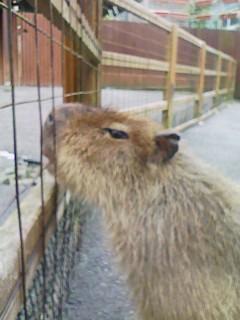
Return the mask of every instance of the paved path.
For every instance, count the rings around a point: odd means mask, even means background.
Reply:
[[[70,296],[67,305],[65,306],[66,312],[64,319],[68,320],[130,320],[134,319],[133,310],[129,301],[127,291],[121,276],[118,272],[114,264],[111,254],[107,248],[101,225],[101,215],[96,211],[88,218],[85,228],[83,237],[81,254],[78,258],[77,264],[75,270],[75,275],[72,280]],[[223,110],[213,117],[207,120],[203,123],[190,129],[183,133],[183,136],[197,154],[215,167],[219,168],[222,172],[240,183],[240,103],[232,102],[229,108]]]
[[[35,102],[27,103],[27,101],[32,101],[37,100],[37,87],[15,87],[15,102],[20,104],[16,106],[17,145],[18,153],[19,156],[26,156],[34,160],[38,161],[40,157],[40,131],[39,116],[38,103]],[[12,107],[6,107],[6,105],[11,105],[11,92],[9,87],[0,87],[0,152],[13,152],[13,140],[12,117]],[[9,213],[11,213],[15,207],[14,196],[15,198],[15,184],[13,180],[10,184],[4,182],[8,177],[6,174],[6,170],[10,170],[12,172],[11,177],[14,177],[14,165],[13,160],[0,156],[0,225],[4,222]],[[47,87],[43,87],[41,90],[41,98],[47,100],[42,102],[43,122],[52,108],[51,95],[52,97],[51,88]],[[62,101],[62,89],[57,86],[54,90],[56,104],[60,104]],[[26,189],[26,186],[20,185],[20,192]],[[36,166],[36,175],[38,175],[39,168]]]

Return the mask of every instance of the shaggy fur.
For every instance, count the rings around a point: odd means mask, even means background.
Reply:
[[[70,112],[64,123],[57,127],[57,143],[58,175],[59,181],[74,193],[103,208],[104,220],[112,242],[112,247],[122,268],[125,273],[135,301],[140,319],[147,320],[240,320],[240,227],[236,218],[240,211],[240,191],[238,187],[184,151],[179,151],[170,161],[163,161],[163,154],[156,144],[157,126],[151,121],[111,111],[102,111],[88,112],[80,106],[78,112],[72,117]],[[128,140],[116,140],[101,129],[107,127],[124,130],[130,135]],[[49,141],[50,125],[45,123],[45,139]],[[56,119],[64,114],[64,108],[57,112]]]

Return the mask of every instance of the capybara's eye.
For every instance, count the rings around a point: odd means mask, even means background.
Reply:
[[[108,132],[111,136],[112,138],[117,139],[127,139],[129,138],[128,133],[127,133],[124,131],[108,128],[103,128],[103,131]]]

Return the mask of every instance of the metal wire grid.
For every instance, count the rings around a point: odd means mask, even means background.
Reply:
[[[46,249],[46,228],[44,200],[43,153],[42,155],[43,133],[42,129],[43,121],[42,103],[46,101],[51,101],[53,114],[55,113],[56,107],[56,99],[60,97],[55,95],[54,60],[54,46],[57,46],[61,51],[61,71],[62,83],[64,83],[65,73],[65,59],[66,52],[79,62],[87,66],[92,70],[98,71],[98,66],[87,59],[81,52],[82,42],[74,36],[72,28],[70,34],[72,46],[67,46],[65,39],[65,24],[63,14],[64,3],[69,6],[69,21],[75,12],[67,0],[61,0],[62,18],[61,41],[54,38],[53,31],[53,14],[52,1],[48,1],[50,14],[49,27],[49,32],[47,32],[40,27],[38,23],[38,0],[34,0],[34,9],[32,21],[23,14],[15,11],[11,0],[0,1],[0,9],[7,11],[9,64],[11,91],[11,103],[0,106],[0,110],[8,108],[12,108],[12,117],[14,156],[15,184],[15,196],[10,202],[15,202],[17,209],[19,229],[21,268],[21,283],[23,302],[23,308],[17,319],[61,319],[62,311],[62,305],[67,292],[68,282],[74,259],[75,252],[79,242],[75,235],[79,233],[79,227],[80,223],[76,216],[79,211],[79,205],[72,203],[65,205],[65,212],[59,225],[57,221],[58,201],[57,182],[57,161],[55,156],[55,203],[54,207],[55,233]],[[38,102],[38,111],[40,127],[40,155],[39,164],[40,168],[41,200],[41,215],[42,235],[41,239],[42,255],[42,261],[39,267],[30,293],[27,292],[26,279],[26,267],[22,220],[21,203],[19,185],[18,160],[18,149],[16,115],[16,108],[30,103]],[[34,29],[34,38],[35,46],[37,99],[16,102],[15,89],[15,74],[13,50],[13,16],[16,16],[20,21],[24,21],[30,27]],[[51,96],[42,99],[41,92],[41,86],[40,67],[41,69],[39,38],[40,34],[48,39],[50,43],[50,50],[49,54],[50,60],[51,90]],[[99,89],[95,90],[80,90],[61,94],[64,101],[67,98],[78,99],[84,95],[92,95],[99,94]],[[54,134],[53,142],[56,149],[56,138]],[[77,19],[76,23],[82,23],[81,19]],[[84,29],[84,25],[82,25],[82,34]]]
[[[93,63],[85,58],[81,51],[77,51],[72,48],[65,43],[64,30],[64,23],[62,23],[62,28],[61,32],[63,36],[62,35],[61,41],[53,36],[52,32],[53,24],[54,23],[50,23],[50,32],[43,30],[37,23],[37,18],[32,21],[22,13],[13,10],[12,3],[10,9],[8,4],[0,1],[0,7],[4,10],[10,11],[12,16],[16,16],[20,21],[23,21],[30,27],[37,30],[37,33],[42,35],[48,39],[53,47],[53,44],[62,50],[62,61],[64,61],[64,54],[67,52],[73,57],[80,61],[91,68],[93,70],[98,71],[98,67]],[[99,90],[82,90],[68,93],[64,93],[64,95],[54,95],[55,100],[63,97],[64,99],[77,96],[97,94]],[[63,3],[66,3],[69,7],[69,11],[70,21],[73,14],[77,17],[77,23],[82,24],[82,34],[84,30],[84,32],[88,33],[88,29],[84,27],[81,20],[71,6],[69,0],[61,0],[61,6],[63,11]],[[16,106],[21,105],[34,103],[34,102],[38,103],[39,99],[30,99],[28,100],[20,101],[15,103]],[[6,104],[0,105],[0,110],[13,107],[11,102]],[[52,101],[53,97],[51,96],[41,99],[41,102]],[[36,6],[38,6],[38,1],[34,0],[35,4],[34,13],[36,10]],[[71,28],[71,39],[75,39],[73,33]],[[51,1],[48,0],[49,4],[49,8],[52,7]],[[62,16],[62,21],[64,21],[63,14]],[[49,11],[52,12],[52,10]],[[64,66],[64,64],[61,65]]]
[[[74,201],[70,201],[69,204],[65,203],[64,213],[59,224],[58,229],[51,238],[45,253],[45,261],[42,261],[38,268],[30,291],[29,291],[26,305],[28,313],[28,319],[34,320],[39,319],[63,319],[63,305],[69,291],[69,282],[74,264],[76,253],[80,249],[81,231],[81,227],[84,222],[84,216],[86,213],[86,207],[83,205]],[[18,315],[17,320],[26,320],[24,309]]]

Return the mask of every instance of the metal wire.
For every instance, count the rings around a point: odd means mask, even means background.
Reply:
[[[7,18],[8,22],[8,39],[9,61],[9,65],[11,88],[12,110],[13,139],[14,157],[15,181],[16,203],[17,207],[18,221],[19,227],[20,249],[21,269],[22,287],[23,299],[25,319],[28,320],[27,300],[26,295],[26,274],[25,259],[24,240],[22,222],[22,217],[20,205],[19,187],[18,176],[18,158],[17,135],[16,121],[15,102],[15,83],[14,76],[13,53],[13,43],[11,35],[12,29],[12,15],[11,11],[12,5],[12,1],[8,0],[8,11],[7,9],[8,14]]]
[[[73,92],[61,95],[56,95],[54,96],[55,100],[60,99],[58,98],[63,98],[63,99],[67,97],[77,96],[86,95],[91,95],[96,92],[99,92],[99,90],[91,90],[87,91],[81,91]],[[24,105],[35,103],[38,103],[39,100],[38,99],[34,99],[32,100],[28,100],[19,102],[15,102],[15,106]],[[0,105],[0,110],[2,109],[6,109],[12,107],[12,104],[6,104],[1,106]],[[41,102],[45,102],[53,100],[52,99],[52,95],[51,97],[43,98],[41,98]]]
[[[41,237],[42,241],[43,271],[43,291],[42,289],[43,297],[43,302],[42,306],[43,320],[45,319],[46,294],[46,267],[45,244],[45,216],[44,195],[44,191],[43,168],[43,129],[42,127],[43,123],[42,106],[40,85],[41,87],[40,76],[40,58],[39,54],[40,50],[39,48],[38,27],[37,15],[38,13],[38,0],[35,0],[34,5],[34,18],[35,30],[36,64],[36,80],[38,96],[38,110],[39,114],[40,136],[40,184],[41,196],[41,215],[42,229],[42,233]]]
[[[54,269],[54,278],[53,280],[55,284],[56,280],[58,264],[57,256],[58,248],[58,220],[57,216],[58,204],[58,196],[57,173],[57,163],[56,140],[56,123],[54,120],[53,125],[53,145],[54,151],[53,149],[54,157],[54,176],[55,184],[54,203],[55,225],[56,230],[55,233],[55,242],[54,259],[53,263]],[[54,71],[54,53],[53,30],[53,11],[52,4],[51,0],[48,0],[49,5],[50,19],[49,24],[50,22],[50,69],[51,79],[52,101],[52,110],[53,118],[55,119],[56,108],[54,94],[54,86],[55,82]],[[54,300],[54,290],[55,290],[54,286],[52,286],[52,290],[53,313],[53,317],[57,319],[58,315],[58,312],[55,307]]]
[[[64,0],[61,0],[61,14],[62,18],[61,25],[61,69],[61,75],[63,87],[64,87],[65,79],[65,69],[64,71],[65,65],[64,60],[65,62],[64,56],[65,52],[64,50],[65,32],[65,23],[63,13],[64,15]],[[64,91],[63,89],[63,103],[64,101]]]

